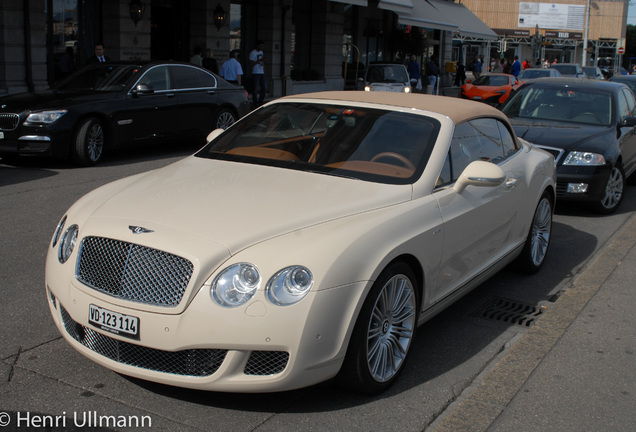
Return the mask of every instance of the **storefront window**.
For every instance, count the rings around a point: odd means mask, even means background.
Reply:
[[[63,78],[75,70],[78,65],[77,58],[79,27],[78,0],[50,0],[46,2],[46,8],[48,23],[47,27],[50,33],[48,38],[49,42],[49,60],[52,64],[49,70],[53,72],[52,81],[56,82]]]
[[[230,9],[230,50],[241,49],[241,24],[242,19],[241,8],[241,4],[232,3]]]
[[[292,18],[292,37],[291,41],[292,57],[292,62],[291,79],[297,81],[303,81],[319,79],[319,73],[312,69],[312,19],[311,2],[294,0],[292,9],[293,13]]]

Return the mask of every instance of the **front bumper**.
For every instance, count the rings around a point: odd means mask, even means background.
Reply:
[[[16,129],[9,131],[0,131],[2,135],[0,139],[0,154],[9,155],[24,155],[29,154],[47,156],[60,157],[64,158],[68,155],[70,138],[70,134],[67,132],[59,131],[45,127],[27,127],[21,126]]]
[[[607,165],[598,167],[575,167],[557,166],[557,199],[560,200],[592,202],[600,200],[605,194],[605,190],[611,170],[610,166]],[[572,193],[568,192],[568,184],[587,184],[587,191],[583,193]]]
[[[261,291],[244,307],[233,309],[223,308],[213,303],[207,286],[203,286],[183,313],[174,315],[143,311],[138,303],[127,307],[107,302],[98,292],[94,295],[73,281],[68,287],[55,287],[47,280],[47,293],[50,309],[57,327],[67,342],[86,357],[118,373],[165,384],[196,389],[232,392],[265,392],[289,390],[308,386],[330,379],[337,374],[344,358],[347,343],[357,311],[359,299],[368,287],[364,282],[312,293],[296,305],[285,307],[274,306],[266,301]],[[139,317],[140,339],[134,340],[98,329],[88,322],[89,304],[94,304],[122,314]]]

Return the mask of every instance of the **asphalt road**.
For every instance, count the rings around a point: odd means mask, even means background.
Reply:
[[[527,321],[551,306],[572,276],[577,274],[636,210],[636,188],[630,185],[623,208],[613,216],[599,217],[580,206],[558,204],[554,223],[552,244],[546,267],[538,275],[528,276],[504,270],[421,328],[413,344],[410,360],[396,385],[383,395],[371,397],[348,393],[329,383],[291,392],[253,395],[212,393],[168,387],[121,376],[97,365],[77,353],[62,340],[50,317],[44,287],[44,258],[55,226],[68,207],[88,191],[113,180],[166,165],[194,151],[190,149],[165,148],[113,154],[102,165],[92,168],[76,168],[62,162],[29,158],[15,165],[0,164],[0,329],[0,431],[23,430],[85,430],[82,426],[97,426],[91,430],[214,431],[257,431],[284,430],[417,431],[426,430],[466,388],[528,330]],[[507,304],[523,307],[521,324],[506,322],[498,311]]]

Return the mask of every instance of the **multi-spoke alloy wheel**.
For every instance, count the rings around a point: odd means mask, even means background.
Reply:
[[[384,286],[375,303],[368,327],[367,342],[367,359],[369,370],[373,378],[379,382],[386,382],[397,374],[406,358],[414,332],[415,324],[416,309],[414,288],[408,277],[402,274],[394,275]]]
[[[364,393],[375,394],[382,392],[392,384],[403,368],[414,336],[417,324],[418,298],[416,279],[410,266],[397,261],[385,269],[375,282],[364,303],[353,332],[345,360],[339,376],[340,381],[350,388]]]
[[[75,144],[73,150],[73,160],[77,163],[88,166],[97,164],[101,159],[103,154],[105,141],[105,133],[101,122],[95,118],[89,118],[82,122],[78,128],[75,138]]]
[[[527,238],[523,249],[516,261],[516,265],[519,270],[529,273],[535,273],[544,265],[550,242],[553,216],[553,203],[551,195],[547,191],[543,193],[535,210]]]
[[[601,199],[597,207],[600,213],[607,214],[614,212],[620,205],[623,199],[625,184],[625,176],[621,165],[617,163],[613,168],[606,184],[604,196]]]
[[[236,118],[234,114],[230,110],[226,109],[222,109],[216,116],[215,127],[217,129],[226,129],[234,123],[236,122]]]
[[[532,224],[530,240],[530,254],[532,261],[535,266],[540,266],[543,262],[547,253],[550,240],[552,221],[552,207],[548,197],[543,197],[536,209]]]

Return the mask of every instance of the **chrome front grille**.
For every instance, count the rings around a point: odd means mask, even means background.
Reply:
[[[13,130],[17,128],[19,123],[19,115],[10,113],[0,113],[0,130],[7,131]]]
[[[216,372],[223,362],[228,350],[214,349],[191,349],[173,352],[154,349],[133,344],[111,338],[82,325],[74,321],[62,305],[59,305],[64,326],[67,332],[73,339],[94,352],[119,363],[155,371],[179,375],[199,377],[209,376]]]
[[[193,272],[193,264],[188,260],[159,250],[122,241],[99,237],[86,237],[82,242],[79,254],[79,263],[77,269],[77,279],[91,288],[118,298],[152,305],[167,306],[176,306],[181,301]]]

